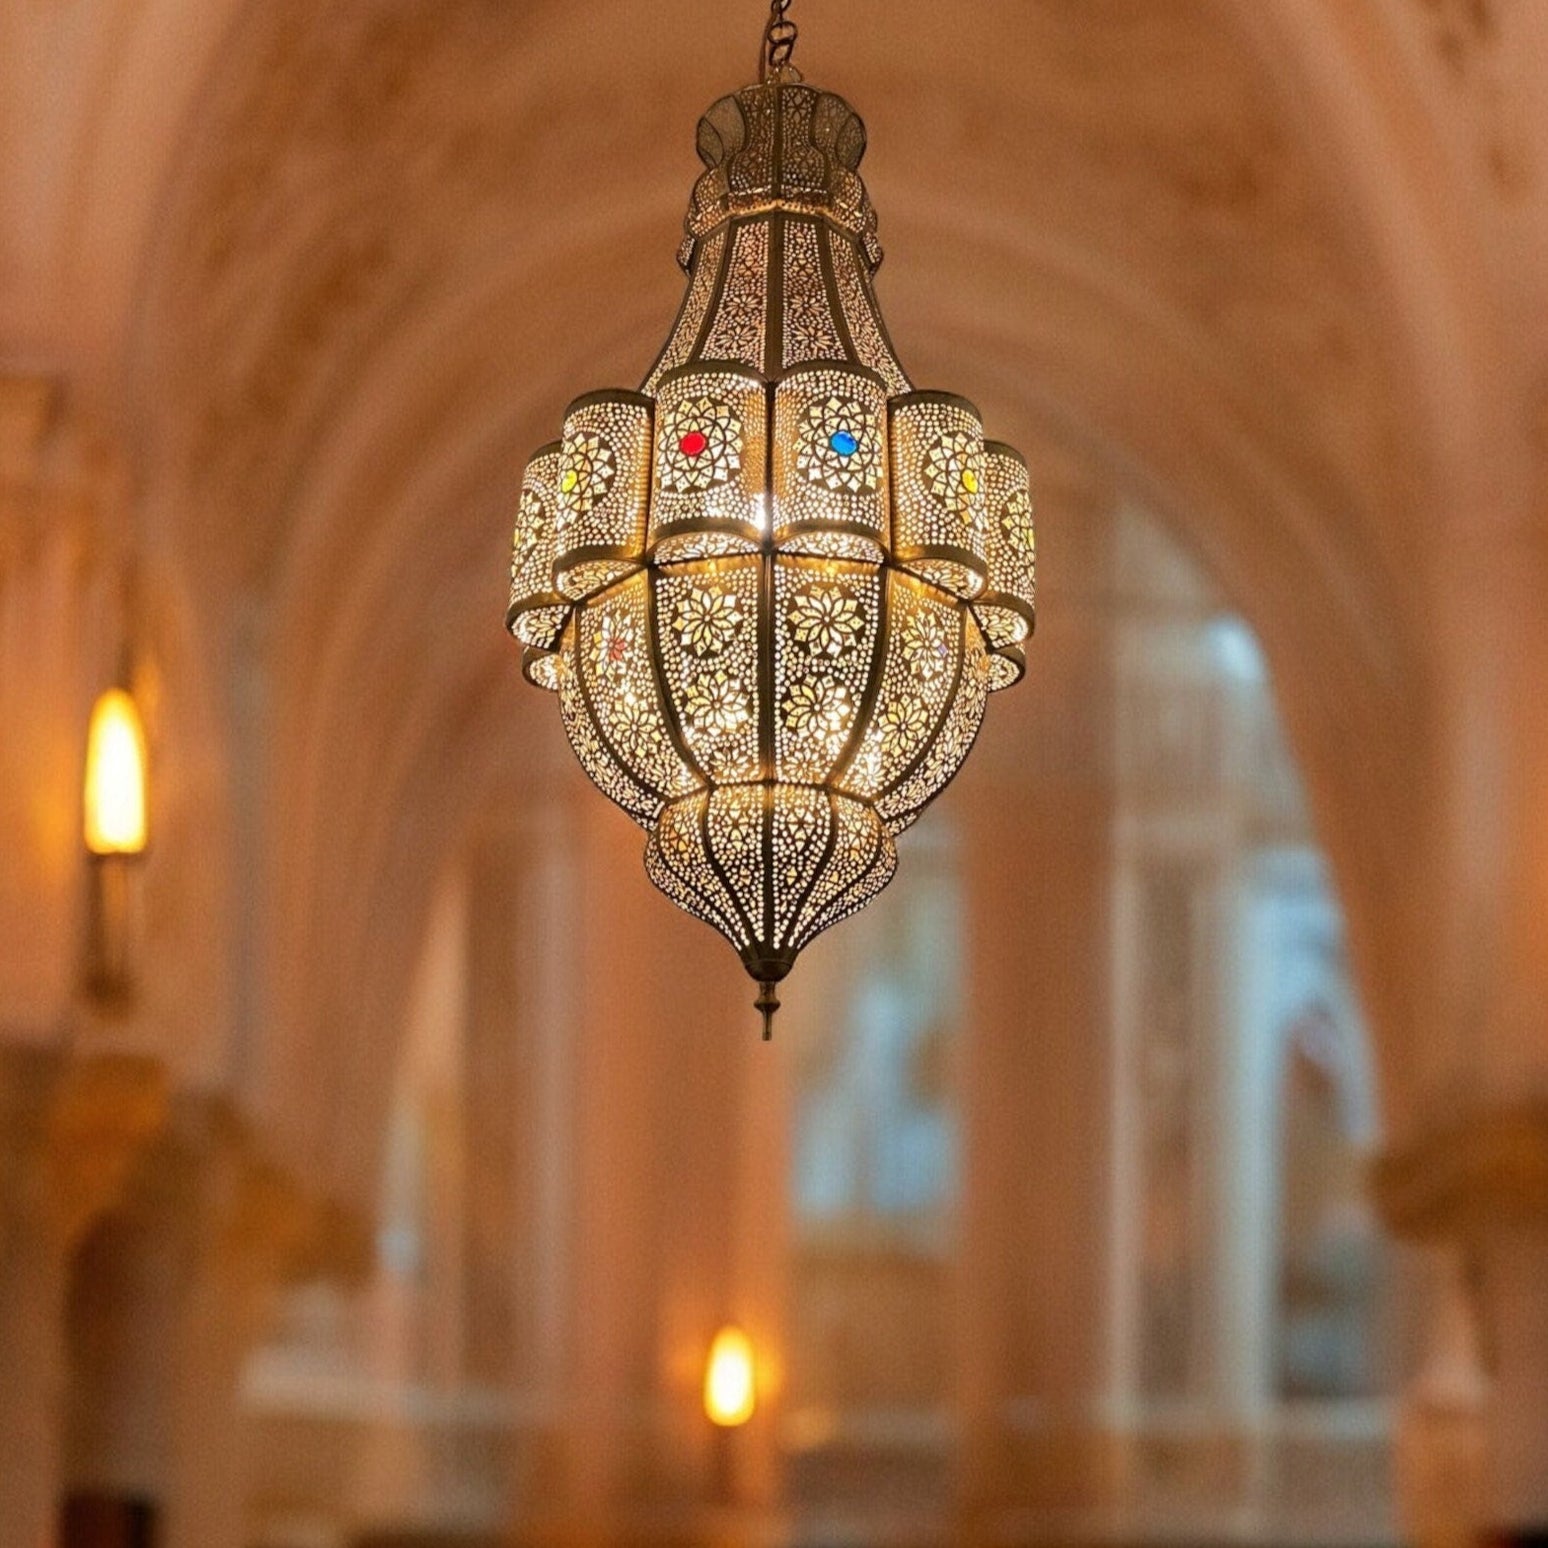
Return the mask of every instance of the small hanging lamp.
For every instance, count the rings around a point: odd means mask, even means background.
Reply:
[[[952,393],[916,390],[895,355],[871,287],[881,256],[875,213],[857,170],[867,143],[862,121],[842,98],[806,84],[790,62],[796,35],[786,0],[773,0],[756,83],[714,103],[699,123],[696,146],[706,169],[693,188],[679,258],[689,282],[673,331],[640,390],[588,392],[569,406],[561,438],[532,456],[520,492],[507,626],[522,645],[527,679],[556,693],[572,748],[595,784],[647,830],[646,872],[671,900],[724,933],[757,983],[767,1038],[781,982],[806,943],[877,895],[897,868],[895,841],[954,776],[977,737],[988,693],[1017,683],[1034,620],[1034,534],[1026,464],[1011,447],[985,439],[976,407]]]

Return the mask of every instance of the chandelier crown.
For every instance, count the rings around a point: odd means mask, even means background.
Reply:
[[[871,281],[882,256],[876,214],[856,169],[867,145],[864,124],[846,100],[811,86],[776,77],[717,100],[700,121],[696,143],[707,170],[694,186],[679,256],[690,282],[673,331],[643,386],[653,393],[666,374],[700,362],[745,364],[770,382],[797,366],[825,359],[875,373],[888,394],[907,393],[912,383],[899,362],[875,299]]]
[[[697,241],[735,215],[754,214],[774,208],[822,216],[859,242],[869,273],[881,263],[876,214],[857,170],[867,145],[864,123],[843,97],[808,85],[775,78],[721,98],[709,108],[698,124],[697,150],[707,169],[694,186],[685,225],[687,235],[679,260],[688,269]]]
[[[595,784],[647,830],[646,872],[674,902],[722,931],[759,985],[765,1032],[778,1002],[774,991],[808,941],[880,892],[897,868],[896,838],[955,775],[976,737],[989,693],[1019,681],[1033,621],[1034,542],[1026,463],[1010,447],[985,439],[977,408],[956,394],[915,390],[893,351],[871,284],[880,257],[875,214],[857,170],[867,144],[863,123],[843,99],[800,82],[772,45],[765,80],[717,101],[699,122],[697,145],[706,170],[694,187],[681,254],[688,289],[666,344],[638,391],[589,392],[569,406],[561,439],[532,456],[520,494],[507,625],[523,645],[528,680],[556,692],[571,745]],[[788,23],[774,0],[769,37]]]

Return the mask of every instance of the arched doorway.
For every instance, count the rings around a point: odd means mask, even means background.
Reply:
[[[1359,1186],[1376,1127],[1369,1049],[1344,950],[1342,918],[1254,634],[1162,524],[1135,505],[1115,502],[1048,521],[1083,561],[1061,575],[1031,659],[1040,694],[998,706],[962,782],[900,846],[900,875],[880,901],[812,950],[794,993],[785,1493],[794,1509],[876,1520],[903,1507],[941,1519],[979,1494],[1032,1536],[1122,1528],[1135,1535],[1232,1530],[1267,1541],[1327,1531],[1376,1542],[1393,1533],[1386,1445],[1398,1342],[1381,1242]],[[1334,1113],[1283,1078],[1287,1058],[1336,1060]]]

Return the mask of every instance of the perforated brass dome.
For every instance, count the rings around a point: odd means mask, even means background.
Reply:
[[[843,99],[777,74],[716,103],[699,123],[698,150],[707,168],[693,190],[680,259],[690,278],[676,325],[641,390],[592,392],[570,405],[561,441],[540,450],[527,467],[519,501],[509,616],[531,682],[556,691],[573,750],[598,787],[648,830],[646,870],[672,900],[726,935],[763,991],[766,1033],[777,984],[807,942],[881,891],[898,864],[894,841],[960,768],[978,731],[988,693],[1018,681],[1033,620],[1034,540],[1026,464],[1011,448],[984,440],[979,413],[965,398],[914,389],[892,350],[871,286],[881,256],[874,213],[858,173],[865,127]]]

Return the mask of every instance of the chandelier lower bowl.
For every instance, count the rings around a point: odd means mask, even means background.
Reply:
[[[732,944],[751,977],[765,984],[786,977],[802,948],[819,933],[861,907],[885,887],[896,871],[897,853],[892,835],[871,804],[820,786],[769,781],[716,787],[668,803],[646,842],[646,871],[653,883],[683,909],[717,928]]]

